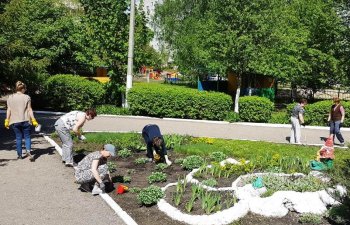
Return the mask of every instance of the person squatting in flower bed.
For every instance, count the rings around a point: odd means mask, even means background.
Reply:
[[[92,194],[97,195],[105,192],[105,181],[112,183],[112,179],[108,170],[107,159],[115,156],[115,146],[111,144],[105,144],[101,150],[93,152],[89,154],[81,160],[75,168],[75,173],[76,183],[81,184],[80,189],[89,193],[93,184]]]

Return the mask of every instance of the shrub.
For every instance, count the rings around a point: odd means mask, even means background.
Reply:
[[[118,115],[131,115],[130,111],[126,108],[118,107],[113,105],[109,105],[105,104],[106,105],[100,105],[96,107],[97,114],[101,114]]]
[[[45,84],[45,91],[46,99],[49,105],[56,110],[68,111],[75,110],[84,110],[92,107],[103,102],[103,98],[105,94],[105,89],[104,91],[103,85],[96,81],[90,81],[84,78],[78,76],[72,75],[54,75],[47,80]]]
[[[226,116],[227,112],[231,109],[232,104],[232,100],[230,96],[224,93],[200,91],[185,87],[166,85],[139,84],[134,86],[128,94],[128,101],[130,105],[130,110],[133,115],[139,115],[161,117],[183,118],[194,119],[223,120]]]
[[[123,150],[118,151],[118,156],[122,158],[126,158],[131,156],[132,154],[131,150],[125,149],[121,149]]]
[[[320,215],[309,213],[305,213],[300,216],[298,221],[303,224],[307,223],[312,224],[321,224],[322,221],[321,220],[322,217]]]
[[[182,164],[184,160],[183,158],[177,158],[179,159],[175,159],[174,163],[177,164]]]
[[[139,164],[138,165],[147,163],[148,159],[146,158],[139,158],[135,159],[135,164]]]
[[[137,198],[140,204],[148,206],[150,206],[157,203],[160,199],[164,197],[164,192],[160,189],[162,188],[152,185],[148,187],[141,190],[137,196]]]
[[[268,123],[281,124],[289,124],[290,122],[290,114],[285,111],[280,111],[276,112],[273,112],[271,115],[271,117],[269,121],[268,122]]]
[[[244,96],[246,97],[241,97],[239,100],[239,115],[241,120],[248,122],[268,122],[271,117],[272,112],[274,108],[274,104],[268,99],[264,97],[250,96]]]
[[[239,114],[232,111],[229,111],[226,116],[224,120],[229,122],[231,123],[235,122],[239,122],[240,120]]]
[[[167,179],[167,175],[165,173],[161,172],[152,172],[152,173],[148,178],[148,182],[151,184],[157,182],[165,182]]]
[[[182,165],[181,165],[183,169],[187,170],[191,170],[197,168],[204,164],[204,159],[202,157],[195,155],[191,155],[193,156],[189,156],[184,159]]]
[[[227,158],[226,154],[225,154],[222,152],[212,152],[209,156],[211,161],[220,162],[226,159]]]

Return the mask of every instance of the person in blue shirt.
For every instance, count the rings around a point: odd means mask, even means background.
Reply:
[[[155,156],[159,155],[161,160],[165,161],[167,165],[171,165],[173,163],[168,159],[166,146],[162,135],[158,126],[159,125],[153,124],[149,124],[144,127],[142,131],[142,135],[146,143],[147,147],[147,157],[150,159],[148,160],[154,162]]]

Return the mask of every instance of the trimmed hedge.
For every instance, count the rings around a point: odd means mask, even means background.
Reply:
[[[45,85],[45,89],[46,99],[48,102],[48,104],[56,110],[68,111],[75,110],[85,110],[103,102],[103,98],[105,95],[105,91],[102,84],[96,81],[90,81],[82,77],[77,76],[73,75],[55,75],[51,77],[46,81]]]
[[[232,100],[230,96],[224,93],[200,91],[185,87],[168,85],[150,84],[143,84],[139,83],[130,90],[128,94],[128,101],[130,106],[129,110],[135,115],[176,118],[197,119],[219,120],[223,120],[232,106]]]
[[[105,105],[100,105],[96,107],[96,111],[98,115],[102,114],[115,115],[131,115],[130,111],[126,108],[118,107],[113,105],[103,104]]]
[[[239,117],[242,121],[249,122],[267,122],[270,120],[272,112],[274,109],[274,104],[268,99],[264,97],[252,96],[243,96],[245,97],[240,97],[239,102]]]

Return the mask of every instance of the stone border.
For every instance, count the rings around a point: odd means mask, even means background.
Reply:
[[[122,209],[109,195],[105,193],[98,194],[112,209],[127,225],[139,225],[123,210]],[[62,154],[62,150],[61,148],[56,142],[46,135],[43,135],[43,136],[56,150],[61,156]]]
[[[283,217],[290,211],[296,211],[300,213],[307,213],[322,214],[327,210],[326,206],[331,205],[340,204],[336,201],[324,190],[313,192],[277,191],[271,197],[262,198],[259,196],[266,191],[266,188],[254,189],[252,185],[248,184],[242,187],[237,186],[238,182],[246,177],[253,176],[274,175],[284,177],[294,176],[301,177],[305,177],[306,175],[299,173],[290,174],[278,173],[264,173],[248,174],[240,176],[232,183],[231,187],[221,188],[215,188],[202,185],[198,180],[193,178],[193,174],[199,170],[194,168],[185,178],[187,182],[197,184],[209,191],[230,191],[240,200],[235,205],[229,208],[210,215],[192,215],[182,212],[178,209],[162,199],[157,204],[158,208],[172,219],[192,225],[213,225],[224,225],[229,224],[245,216],[249,211],[253,213],[267,217]],[[229,159],[222,161],[223,164],[230,163],[236,164],[240,162],[230,158]],[[169,187],[177,185],[177,182],[165,185],[162,189],[164,191]],[[309,202],[316,203],[309,208]],[[341,190],[342,188],[337,187],[336,189]],[[310,175],[315,176],[315,174]],[[184,182],[183,180],[179,182]]]

